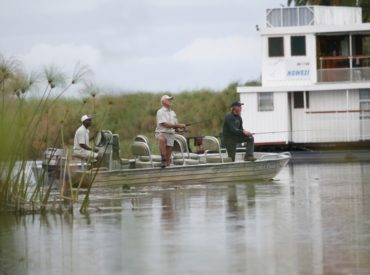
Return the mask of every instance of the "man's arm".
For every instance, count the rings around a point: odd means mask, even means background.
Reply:
[[[78,144],[80,145],[80,147],[86,150],[92,151],[92,148],[91,148],[87,145],[83,143]]]
[[[229,115],[227,115],[224,122],[229,130],[231,134],[241,137],[245,136],[244,135],[243,130],[236,127],[235,124],[235,118],[233,116]]]
[[[76,134],[77,138],[77,141],[81,148],[82,148],[89,151],[93,151],[97,152],[99,150],[97,149],[94,150],[88,146],[89,138],[85,133],[78,130],[77,130]]]
[[[170,123],[168,120],[167,116],[163,115],[163,111],[162,113],[160,109],[157,113],[157,120],[160,126],[170,129],[177,129],[186,128],[186,124],[181,124],[177,122],[177,119],[173,119],[174,123]],[[170,116],[172,116],[176,117],[175,113],[172,110],[173,114]]]
[[[162,122],[164,123],[160,123],[160,125],[166,128],[170,128],[170,129],[174,128],[172,129],[186,128],[186,124],[173,124],[166,122]]]
[[[87,145],[83,143],[78,144],[84,149],[90,151],[99,152],[99,149],[95,148],[94,150]]]

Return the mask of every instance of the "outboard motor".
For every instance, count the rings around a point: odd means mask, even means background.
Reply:
[[[44,156],[42,162],[43,167],[49,166],[47,167],[53,167],[63,165],[63,163],[65,159],[65,154],[63,149],[57,148],[47,148],[45,152],[44,151]]]
[[[108,130],[102,130],[99,134],[96,141],[96,148],[99,149],[99,154],[103,155],[102,160],[102,164],[100,165],[106,167],[110,170],[122,168],[120,166],[120,154],[119,135],[117,134],[112,134],[112,132]]]

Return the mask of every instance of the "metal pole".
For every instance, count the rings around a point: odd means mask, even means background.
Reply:
[[[353,67],[353,56],[352,39],[352,34],[349,34],[349,67],[350,77],[350,81],[353,81],[354,78],[353,77],[354,72]]]
[[[349,140],[349,133],[350,127],[349,108],[349,91],[350,90],[346,89],[346,110],[347,110],[346,114],[347,126],[346,124],[347,128],[346,126],[347,134],[346,132],[347,136],[347,143]]]

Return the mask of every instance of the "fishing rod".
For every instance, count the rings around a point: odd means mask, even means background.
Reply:
[[[185,123],[186,126],[191,126],[207,122],[213,120],[211,119],[207,119],[209,120],[205,120],[189,123]]]
[[[266,132],[250,133],[253,135],[268,134],[283,133],[287,133],[287,132],[291,133],[298,132],[304,132],[319,131],[324,131],[322,130],[295,130],[293,131],[276,131]]]

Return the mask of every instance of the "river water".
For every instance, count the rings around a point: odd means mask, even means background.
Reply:
[[[370,274],[370,163],[315,164],[289,164],[273,181],[252,183],[162,186],[146,186],[128,189],[94,190],[89,215],[81,215],[76,208],[72,213],[22,216],[0,215],[0,274],[185,274]]]

